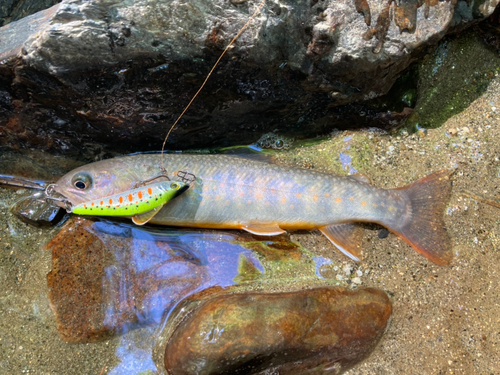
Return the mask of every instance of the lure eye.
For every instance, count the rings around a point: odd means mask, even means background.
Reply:
[[[180,187],[180,185],[176,182],[172,182],[170,186],[170,188],[175,189],[173,190],[178,190]]]
[[[92,178],[87,174],[78,174],[73,177],[72,182],[73,185],[76,189],[81,190],[85,190],[91,187],[92,183]]]

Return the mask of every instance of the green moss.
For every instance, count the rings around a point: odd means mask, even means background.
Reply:
[[[497,52],[492,49],[470,31],[456,38],[448,38],[439,44],[436,50],[424,61],[418,65],[419,82],[418,97],[414,112],[407,121],[407,129],[415,131],[418,126],[425,128],[435,128],[440,126],[449,118],[465,109],[486,90],[491,79],[497,75],[500,68],[500,57]]]

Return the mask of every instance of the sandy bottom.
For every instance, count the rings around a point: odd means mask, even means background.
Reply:
[[[452,240],[455,257],[450,267],[437,266],[418,254],[393,234],[380,240],[377,230],[365,230],[363,262],[355,263],[333,249],[330,243],[317,232],[292,234],[292,239],[299,242],[316,255],[333,260],[333,264],[323,266],[321,270],[324,277],[337,279],[343,285],[380,287],[392,296],[394,307],[392,323],[383,339],[369,358],[347,373],[351,374],[498,374],[500,370],[500,222],[500,208],[460,194],[464,189],[487,197],[500,196],[500,126],[500,79],[493,79],[488,90],[465,111],[449,120],[442,128],[410,135],[404,132],[391,135],[374,131],[336,132],[327,140],[317,145],[283,152],[279,156],[280,162],[321,171],[346,174],[354,169],[370,177],[374,185],[386,188],[401,187],[436,170],[455,168],[453,193],[444,216]],[[147,356],[141,347],[147,348],[154,335],[154,330],[142,329],[105,342],[68,345],[59,338],[47,297],[46,276],[51,266],[51,255],[42,248],[59,228],[38,228],[24,224],[11,215],[9,208],[23,191],[0,188],[0,330],[0,374],[103,374],[154,373],[151,366],[138,365],[147,363]]]

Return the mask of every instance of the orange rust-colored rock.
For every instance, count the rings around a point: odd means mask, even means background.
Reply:
[[[165,353],[165,365],[168,373],[173,375],[204,374],[256,374],[269,372],[284,374],[339,374],[367,356],[375,346],[385,331],[392,312],[391,302],[384,292],[371,288],[355,290],[336,287],[326,287],[297,292],[270,294],[241,294],[219,295],[203,303],[177,327],[169,339]]]
[[[204,281],[206,274],[201,264],[180,251],[175,249],[171,239],[158,236],[132,226],[99,222],[79,218],[69,221],[47,246],[52,252],[53,259],[52,270],[47,276],[51,306],[55,314],[60,335],[66,342],[89,342],[102,340],[116,333],[148,324],[159,322],[165,311]]]

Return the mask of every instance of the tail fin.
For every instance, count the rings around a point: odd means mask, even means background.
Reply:
[[[405,192],[412,206],[411,220],[395,232],[414,248],[418,252],[426,257],[438,265],[447,265],[451,262],[453,255],[450,239],[446,231],[442,217],[445,208],[451,193],[451,175],[454,171],[442,170],[425,177],[410,185],[400,189]]]

